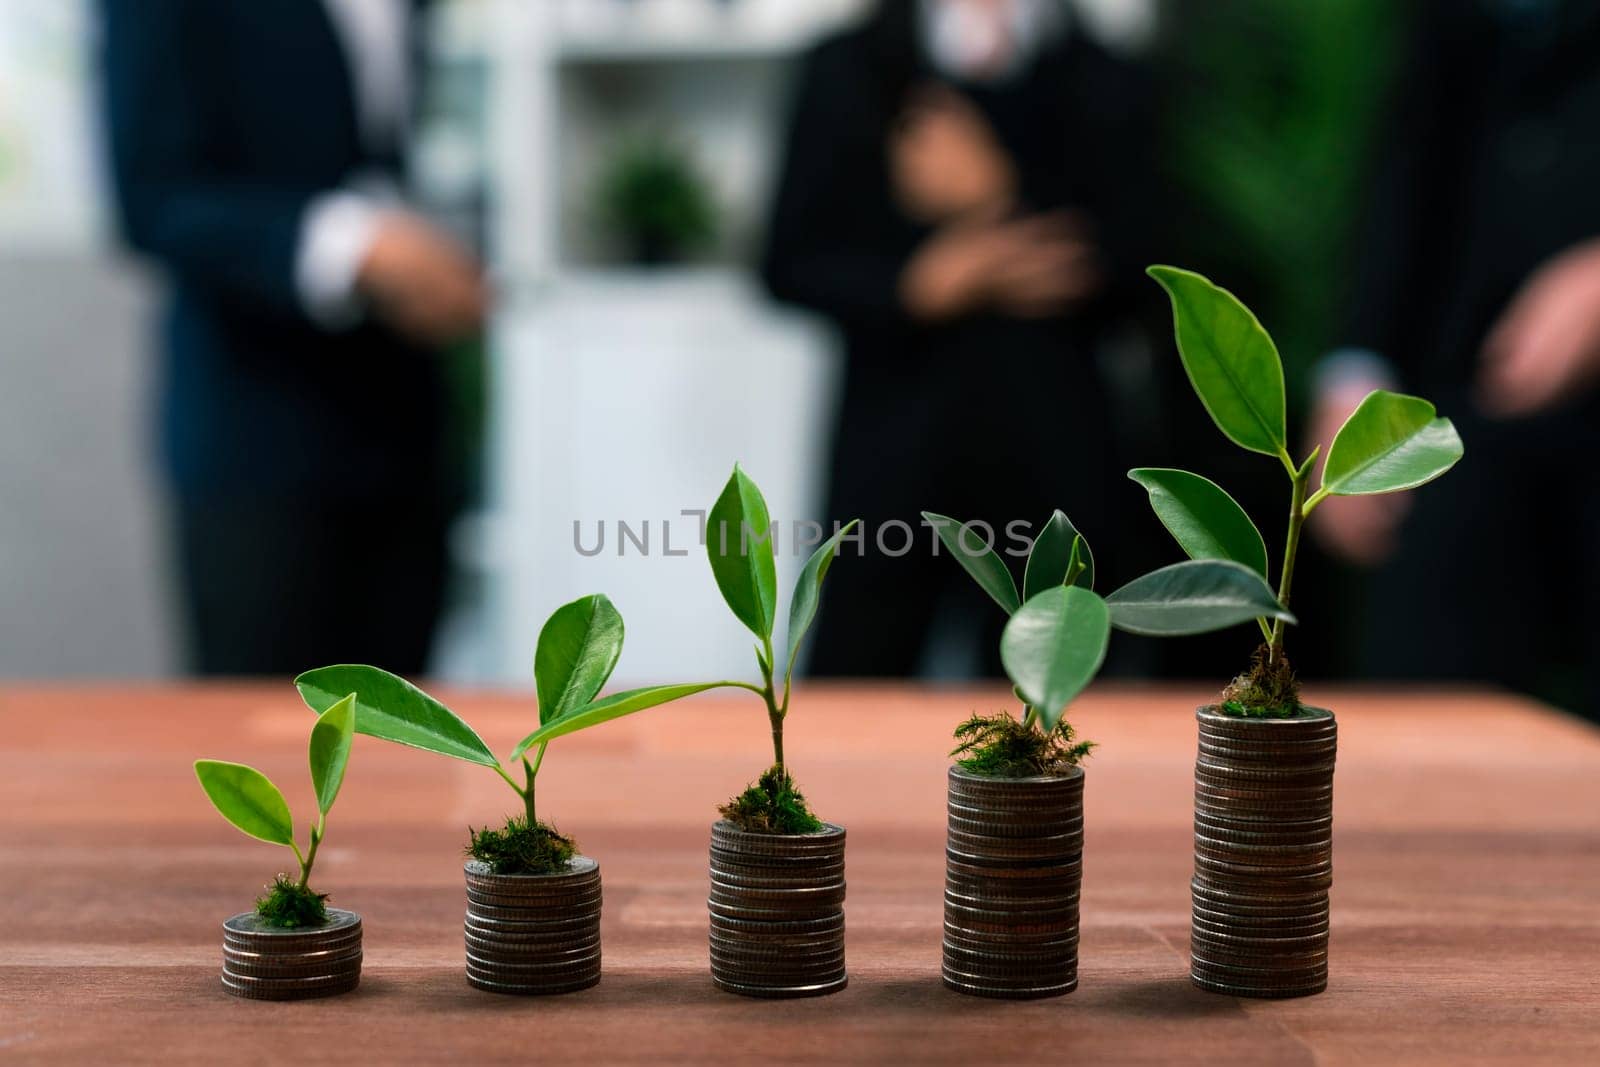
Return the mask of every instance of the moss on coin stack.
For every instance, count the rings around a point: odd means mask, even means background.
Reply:
[[[599,866],[592,858],[576,855],[564,871],[551,874],[493,874],[488,864],[475,860],[465,863],[467,898],[465,929],[467,981],[476,988],[496,993],[531,995],[569,993],[594,986],[600,980],[601,960],[600,922],[602,893]]]
[[[269,925],[253,912],[237,914],[224,922],[222,983],[226,991],[238,997],[265,1000],[296,1000],[340,994],[355,989],[359,982],[362,958],[362,920],[354,912],[328,908],[329,921],[317,927],[283,928]]]
[[[976,775],[952,766],[948,779],[948,826],[942,974],[945,986],[957,992],[999,998],[1022,999],[1064,995],[1076,988],[1083,831],[1083,769],[1075,767],[1063,774],[1018,778],[998,778]]]
[[[1320,993],[1327,985],[1333,775],[1338,737],[1333,713],[1313,708],[1287,718],[1244,718],[1201,707],[1195,785],[1195,873],[1192,885],[1192,981],[1203,989],[1237,996],[1290,997]]]
[[[847,983],[844,940],[845,829],[831,823],[810,834],[773,834],[742,830],[725,820],[713,824],[710,852],[710,958],[713,982],[720,990],[749,996],[781,998],[825,995],[843,989]]]

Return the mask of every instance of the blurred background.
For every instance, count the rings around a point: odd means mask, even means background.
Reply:
[[[1589,148],[1600,103],[1593,5],[1555,0],[1478,0],[1460,5],[1344,0],[313,0],[267,5],[187,0],[0,0],[0,676],[79,678],[279,672],[302,656],[371,660],[452,680],[528,686],[537,628],[555,605],[592,590],[608,591],[629,622],[619,681],[728,675],[748,668],[747,636],[722,605],[697,544],[698,522],[737,459],[765,489],[775,519],[916,518],[915,509],[1036,522],[1062,506],[1102,554],[1103,588],[1177,557],[1124,468],[1172,464],[1206,472],[1246,503],[1276,554],[1285,500],[1275,463],[1232,449],[1187,391],[1160,292],[1136,273],[1149,261],[1193,266],[1240,294],[1274,334],[1288,369],[1291,425],[1323,428],[1344,391],[1381,384],[1417,389],[1459,422],[1468,448],[1456,493],[1394,526],[1391,514],[1331,518],[1300,577],[1296,665],[1308,677],[1478,678],[1516,686],[1594,715],[1600,517],[1554,509],[1509,535],[1502,524],[1534,494],[1595,497],[1592,384],[1600,276],[1586,260],[1541,291],[1572,339],[1557,355],[1506,354],[1498,380],[1467,370],[1545,266],[1600,231],[1590,207],[1554,207],[1600,174]],[[990,608],[912,568],[866,562],[854,595],[850,558],[840,564],[818,632],[817,673],[964,677],[992,669]],[[1242,631],[1178,646],[1121,637],[1111,667],[1122,674],[1201,677],[1244,665],[1251,639]],[[1513,498],[1487,471],[1567,470]],[[1422,651],[1399,661],[1370,653],[1403,623]],[[1396,587],[1421,607],[1396,613],[1379,592]],[[1547,560],[1497,577],[1511,551]],[[1489,281],[1470,272],[1476,256],[1501,266]],[[804,558],[781,552],[783,589]],[[1420,105],[1450,98],[1449,122]]]

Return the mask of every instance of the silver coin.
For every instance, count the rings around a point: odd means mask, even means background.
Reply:
[[[561,983],[539,984],[506,979],[490,974],[474,973],[469,967],[466,978],[469,984],[482,991],[511,995],[556,995],[584,990],[593,987],[601,980],[599,971]]]
[[[829,995],[847,988],[848,976],[843,974],[835,978],[815,983],[790,985],[772,985],[721,980],[713,973],[713,983],[718,989],[739,995],[762,998],[797,998]]]

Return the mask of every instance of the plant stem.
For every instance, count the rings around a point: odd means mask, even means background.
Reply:
[[[318,823],[311,829],[310,844],[307,852],[300,861],[300,877],[298,885],[301,889],[306,888],[319,846],[325,831],[325,813],[319,815]],[[296,846],[296,853],[299,858],[299,852]]]
[[[530,764],[525,754],[522,760],[526,778],[526,787],[523,793],[526,818],[530,827],[537,824],[535,785],[535,780],[544,757],[548,742],[542,742],[539,746],[535,759]]]
[[[1279,602],[1285,609],[1289,608],[1293,576],[1305,514],[1306,491],[1309,480],[1312,463],[1308,461],[1292,473],[1292,488],[1289,521],[1278,596]],[[1286,625],[1282,618],[1274,620],[1270,631],[1269,656],[1274,661],[1282,654]]]
[[[1024,709],[1023,726],[1031,726],[1035,724],[1037,720],[1038,713],[1036,708],[1030,705],[1025,704]]]
[[[764,639],[765,656],[761,660],[764,686],[759,690],[767,706],[773,744],[775,765],[781,769],[784,765],[783,742],[783,720],[786,714],[789,695],[789,685],[786,677],[782,705],[778,703],[772,667],[772,657],[773,653],[771,640],[769,636]]]

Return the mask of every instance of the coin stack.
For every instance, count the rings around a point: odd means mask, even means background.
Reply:
[[[1195,785],[1195,874],[1192,884],[1192,981],[1205,990],[1238,996],[1282,998],[1320,993],[1327,985],[1329,892],[1332,881],[1332,781],[1336,752],[1336,724],[1332,713],[1316,708],[1290,719],[1241,718],[1206,708],[1198,710],[1199,738]]]
[[[601,963],[600,923],[602,892],[598,863],[587,856],[575,856],[565,871],[551,874],[494,875],[489,865],[476,860],[465,863],[467,902],[465,921],[466,973],[470,985],[489,992],[529,995],[566,993],[589,988],[600,981]]]
[[[1076,988],[1083,831],[1083,770],[1075,767],[1069,775],[1008,779],[979,776],[952,766],[948,780],[948,826],[942,975],[945,986],[960,993],[997,998],[1022,999],[1064,995]]]
[[[725,820],[713,824],[710,851],[710,958],[713,983],[724,991],[756,997],[797,997],[825,995],[843,989],[847,983],[844,939],[845,829],[829,823],[817,833],[797,835],[768,834],[744,831]]]
[[[266,925],[254,912],[237,914],[224,922],[222,983],[226,992],[242,998],[269,1000],[295,1000],[334,995],[352,990],[359,984],[362,955],[362,921],[354,912],[328,908],[329,921],[317,927],[288,929]]]

